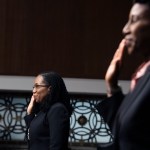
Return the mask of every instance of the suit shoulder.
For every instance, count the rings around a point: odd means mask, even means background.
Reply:
[[[67,111],[67,109],[64,104],[58,102],[58,103],[53,104],[50,109],[49,111],[52,111],[58,109]]]

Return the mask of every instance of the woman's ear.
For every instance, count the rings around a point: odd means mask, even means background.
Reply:
[[[51,89],[51,86],[49,86],[48,89],[49,93]]]

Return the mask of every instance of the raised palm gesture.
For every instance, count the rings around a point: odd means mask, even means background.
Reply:
[[[123,39],[120,43],[118,48],[115,53],[111,62],[106,73],[105,78],[106,85],[107,89],[107,94],[108,96],[112,96],[115,92],[116,91],[117,91],[119,87],[118,84],[118,80],[121,67],[122,66],[123,56],[125,48],[125,40]]]

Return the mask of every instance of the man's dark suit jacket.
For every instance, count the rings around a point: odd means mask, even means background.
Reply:
[[[70,120],[68,112],[66,108],[63,104],[59,103],[55,103],[57,104],[53,104],[47,114],[41,111],[35,116],[34,114],[26,116],[25,117],[25,121],[29,130],[29,142],[28,142],[30,150],[67,150],[68,148],[68,141],[70,125]]]
[[[145,75],[140,78],[134,90],[124,97],[124,96],[121,92],[111,97],[104,100],[100,103],[98,104],[97,108],[100,114],[108,124],[114,136],[114,150],[150,150],[150,116],[149,118],[150,112],[150,66],[146,71]]]

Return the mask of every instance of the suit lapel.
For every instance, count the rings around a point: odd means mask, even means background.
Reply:
[[[150,85],[150,67],[149,67],[146,72],[144,76],[139,79],[139,83],[138,81],[137,85],[134,90],[125,97],[117,113],[114,124],[112,131],[113,129],[113,133],[115,137],[115,142],[116,150],[118,146],[117,142],[118,144],[118,136],[120,131],[121,125],[124,121],[126,117],[131,117],[128,115],[128,111],[130,107],[132,109],[136,108],[137,110],[137,107],[132,106],[135,104],[137,105],[142,101],[144,100],[139,97],[142,96],[143,98],[144,92],[147,93],[147,90],[150,90],[149,83]],[[140,96],[138,95],[141,94]],[[133,109],[132,111],[134,111]]]
[[[128,94],[123,101],[121,105],[121,108],[120,106],[118,113],[119,111],[120,117],[118,118],[121,118],[125,116],[128,110],[131,106],[132,105],[136,102],[136,103],[140,103],[141,102],[139,101],[144,99],[139,99],[140,95],[142,95],[143,91],[144,93],[145,87],[150,77],[150,75],[148,71],[147,71],[144,76],[140,78],[138,83],[137,84],[137,85],[134,90],[134,91]]]

